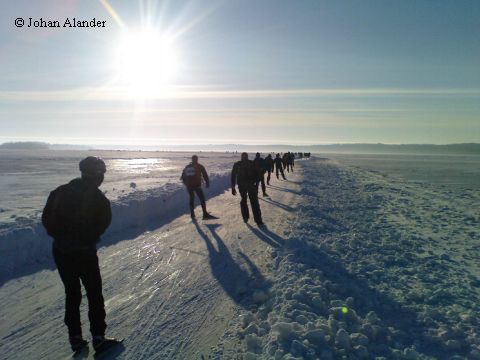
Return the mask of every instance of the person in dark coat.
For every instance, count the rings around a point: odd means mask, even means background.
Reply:
[[[267,175],[267,185],[270,185],[271,174],[274,170],[274,161],[271,154],[268,154],[265,160]]]
[[[282,157],[283,167],[285,171],[286,169],[288,173],[289,172],[288,155],[288,153],[284,153]]]
[[[254,221],[260,226],[264,225],[262,218],[261,211],[258,199],[256,184],[258,177],[254,163],[248,159],[248,154],[244,152],[241,156],[241,161],[236,162],[233,166],[231,176],[232,194],[236,196],[236,186],[238,183],[238,188],[241,196],[241,200],[240,204],[241,208],[241,212],[244,222],[248,222],[249,218],[249,211],[247,203],[247,196],[250,201],[251,208],[253,213]]]
[[[215,219],[217,218],[207,212],[205,196],[201,186],[203,181],[205,182],[206,188],[209,188],[210,183],[209,178],[204,166],[198,163],[198,156],[193,154],[192,158],[192,162],[185,167],[180,178],[186,187],[189,194],[189,202],[191,218],[193,219],[195,218],[194,207],[194,198],[195,192],[200,200],[200,201],[203,212],[203,219]]]
[[[266,165],[265,160],[261,156],[257,151],[255,159],[253,161],[257,174],[257,180],[255,184],[257,189],[257,193],[258,195],[258,190],[260,183],[261,185],[263,197],[269,197],[267,193],[266,192],[265,179]]]
[[[81,281],[85,287],[89,309],[88,314],[94,349],[98,349],[107,344],[117,340],[105,338],[105,331],[107,326],[105,320],[106,316],[102,291],[102,283],[97,254],[96,244],[100,241],[100,237],[109,226],[112,219],[110,202],[99,189],[106,171],[106,166],[102,159],[90,156],[82,160],[79,165],[81,173],[81,178],[77,178],[51,192],[42,214],[42,222],[47,232],[53,239],[53,256],[60,276],[65,288],[66,299],[64,320],[68,329],[70,344],[73,351],[77,351],[88,344],[83,338],[80,317],[80,305],[82,297],[81,288]]]
[[[280,153],[279,155],[277,152],[276,157],[274,160],[276,175],[277,179],[279,179],[279,172],[284,180],[286,180],[283,169],[284,169],[283,161],[281,157],[280,159]]]
[[[290,170],[293,172],[294,165],[294,161],[295,157],[294,153],[290,152],[288,152],[288,159],[287,157],[289,168],[290,166]]]

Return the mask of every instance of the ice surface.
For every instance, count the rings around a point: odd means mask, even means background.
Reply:
[[[213,358],[218,359],[446,359],[457,358],[478,359],[480,352],[480,235],[478,206],[480,194],[476,181],[480,176],[479,158],[442,158],[398,156],[359,157],[340,155],[317,156],[309,161],[298,161],[294,174],[287,174],[288,181],[273,181],[268,191],[272,199],[260,199],[267,229],[242,224],[238,207],[238,198],[222,191],[228,184],[228,172],[235,157],[225,154],[211,159],[215,164],[225,160],[225,173],[220,170],[208,206],[221,219],[212,223],[192,223],[185,213],[185,192],[173,181],[142,189],[138,178],[125,179],[126,188],[134,181],[137,188],[114,201],[117,222],[105,239],[106,245],[100,252],[108,316],[109,330],[126,337],[125,350],[118,358],[167,359]],[[65,355],[65,330],[62,326],[63,294],[56,272],[43,271],[9,281],[0,288],[1,314],[0,353],[9,358],[29,358],[33,353],[48,359],[54,350]],[[161,213],[155,213],[156,206],[166,194],[173,197]],[[134,231],[119,231],[127,221],[132,221]],[[172,180],[179,175],[177,170],[170,170]],[[27,231],[24,237],[36,235]],[[26,251],[21,246],[14,251]]]
[[[104,182],[100,188],[112,202],[113,221],[106,234],[140,227],[144,230],[154,219],[164,219],[179,215],[187,210],[187,201],[184,187],[179,179],[184,166],[190,162],[192,153],[140,152],[110,151],[38,151],[0,150],[0,203],[2,207],[0,214],[0,255],[3,259],[0,265],[0,283],[17,274],[25,274],[42,267],[50,259],[51,241],[40,222],[40,216],[49,193],[58,186],[79,176],[78,161],[87,156],[100,156],[106,161],[107,169]],[[238,159],[238,155],[199,153],[199,160],[207,169],[212,183],[211,188],[206,190],[207,196],[215,195],[224,190],[229,184],[228,178],[233,162]]]

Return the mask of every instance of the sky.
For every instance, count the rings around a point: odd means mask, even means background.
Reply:
[[[447,143],[480,142],[480,1],[384,0],[301,0],[172,0],[168,1],[72,0],[1,0],[0,20],[0,141],[44,141],[53,143],[138,145],[243,143],[248,144],[399,143]],[[75,21],[88,21],[104,22],[104,27],[68,27]],[[58,21],[61,27],[42,27],[43,23]],[[17,19],[24,19],[23,27],[18,27]]]

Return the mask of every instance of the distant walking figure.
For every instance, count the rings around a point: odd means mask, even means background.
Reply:
[[[294,164],[295,154],[290,152],[288,152],[289,156],[288,161],[289,159],[289,164],[292,172],[293,172]]]
[[[201,186],[203,181],[205,181],[206,187],[209,188],[209,178],[204,166],[198,163],[198,156],[193,154],[192,158],[192,162],[185,167],[180,178],[186,187],[189,194],[189,202],[191,218],[193,219],[195,218],[194,207],[194,194],[196,193],[200,200],[201,205],[203,212],[203,219],[218,219],[207,212],[205,196]]]
[[[232,194],[236,196],[236,191],[235,187],[237,183],[241,197],[241,201],[240,203],[242,216],[245,223],[249,221],[249,211],[247,203],[247,196],[250,200],[250,204],[252,209],[254,220],[259,226],[263,225],[262,217],[258,199],[256,183],[258,178],[255,167],[252,161],[248,159],[248,154],[244,152],[241,155],[241,161],[236,162],[233,167],[231,175]]]
[[[284,170],[288,170],[286,171],[289,172],[288,159],[288,153],[284,153],[282,157],[282,159]]]
[[[270,185],[271,174],[274,170],[274,161],[271,154],[268,154],[265,160],[267,175],[267,185]]]
[[[284,180],[286,180],[283,169],[283,162],[281,157],[280,159],[280,154],[277,153],[274,162],[275,166],[276,174],[277,179],[279,179],[279,172]]]
[[[266,170],[266,165],[265,161],[260,155],[257,151],[255,159],[253,161],[257,174],[257,180],[255,184],[257,189],[257,195],[258,193],[258,189],[261,183],[262,193],[264,197],[268,197],[268,194],[266,193],[266,189],[264,177]]]
[[[82,299],[81,286],[80,280],[85,287],[89,309],[88,315],[90,323],[90,329],[93,339],[93,346],[97,350],[118,342],[117,340],[105,338],[106,329],[104,299],[102,293],[102,283],[97,254],[96,244],[111,222],[111,210],[109,201],[98,188],[103,183],[106,166],[102,159],[90,156],[82,160],[79,165],[81,176],[59,187],[50,193],[42,215],[42,222],[49,235],[53,237],[53,255],[60,276],[65,288],[66,299],[64,321],[68,328],[70,345],[73,351],[78,351],[88,344],[83,338],[80,317],[80,304]]]

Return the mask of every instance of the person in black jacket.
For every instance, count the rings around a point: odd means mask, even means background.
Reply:
[[[206,207],[206,202],[204,193],[201,186],[204,179],[207,188],[209,188],[209,178],[204,166],[198,163],[198,156],[193,154],[192,158],[192,162],[185,167],[180,178],[186,187],[189,194],[189,202],[191,218],[195,220],[194,205],[194,194],[196,193],[200,200],[201,205],[203,212],[203,219],[217,219],[216,217],[208,213]]]
[[[271,174],[274,170],[274,161],[271,154],[268,154],[266,158],[265,157],[265,162],[267,174],[267,185],[270,185]]]
[[[100,241],[100,237],[110,225],[112,215],[109,201],[99,189],[106,171],[106,166],[102,159],[90,156],[82,160],[79,165],[81,173],[81,178],[77,178],[51,192],[42,214],[42,222],[48,233],[53,239],[53,256],[60,276],[65,288],[66,299],[64,320],[68,330],[71,347],[73,351],[79,350],[88,343],[83,339],[80,318],[80,305],[82,297],[80,280],[85,287],[89,308],[90,331],[93,336],[93,347],[97,350],[108,344],[117,340],[105,338],[106,324],[105,320],[106,316],[102,291],[102,281],[99,268],[96,245]]]
[[[256,185],[257,193],[258,195],[258,190],[260,183],[262,189],[263,197],[269,197],[269,196],[266,192],[265,180],[264,177],[266,170],[266,164],[265,159],[263,159],[260,155],[257,151],[255,159],[253,161],[257,174],[257,180],[255,184]]]
[[[241,197],[240,207],[241,205],[241,211],[244,222],[248,222],[249,218],[249,211],[247,203],[247,196],[250,200],[250,204],[252,209],[254,220],[259,226],[263,226],[262,216],[258,199],[256,184],[258,177],[255,167],[252,161],[248,159],[248,154],[244,152],[241,156],[241,161],[236,162],[233,167],[231,175],[232,194],[236,196],[236,183],[238,187]]]
[[[281,157],[280,159],[280,154],[277,153],[274,162],[275,166],[276,174],[277,179],[279,179],[279,172],[280,172],[283,179],[286,180],[283,169],[284,169],[283,161]]]

